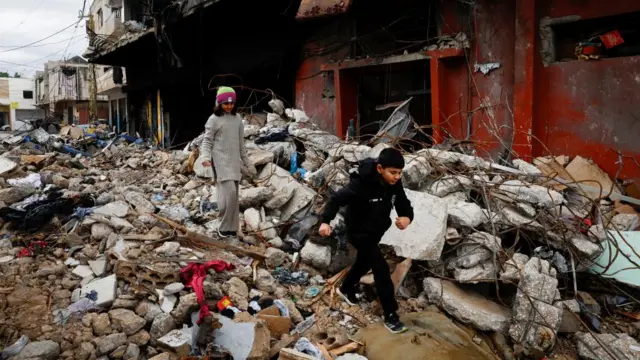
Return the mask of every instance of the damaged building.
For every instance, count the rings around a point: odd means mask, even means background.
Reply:
[[[317,0],[256,2],[96,0],[90,10],[88,58],[103,67],[104,93],[112,96],[110,124],[86,129],[70,125],[51,133],[40,127],[3,138],[0,153],[0,333],[2,359],[108,359],[147,360],[206,359],[292,360],[485,359],[615,360],[640,359],[640,205],[637,133],[635,80],[637,6],[625,0],[615,10],[591,0],[443,0],[439,1]],[[344,208],[331,223],[332,237],[319,236],[321,213],[329,197],[347,184],[364,159],[375,159],[389,146],[403,150],[402,184],[415,212],[406,230],[391,225],[379,244],[389,268],[399,315],[410,331],[396,335],[386,329],[373,272],[360,277],[356,305],[343,301],[337,290],[355,260],[357,250],[349,242]],[[212,111],[216,86],[234,86],[238,92],[247,157],[257,174],[244,174],[238,184],[240,221],[236,237],[221,237],[220,208],[213,168],[204,166],[201,154],[204,123]],[[105,24],[105,14],[118,18],[113,27]]]
[[[637,64],[634,19],[640,9],[634,1],[624,1],[614,9],[593,0],[579,4],[567,0],[505,1],[460,1],[454,0],[385,2],[313,0],[272,2],[247,6],[242,2],[210,1],[154,2],[155,9],[146,10],[144,2],[122,0],[123,21],[128,30],[119,38],[91,47],[90,62],[125,67],[130,82],[124,89],[136,128],[164,138],[164,144],[186,142],[197,134],[212,111],[214,88],[220,85],[236,86],[244,112],[263,118],[270,91],[306,113],[322,128],[344,138],[351,122],[358,137],[375,135],[396,104],[411,98],[410,111],[419,129],[418,141],[432,143],[471,140],[483,143],[482,156],[509,159],[517,157],[526,159],[553,154],[579,155],[593,158],[609,175],[632,180],[640,177],[640,171],[633,160],[640,152],[634,140],[640,130],[634,115],[638,102],[635,82],[627,76]],[[227,25],[240,20],[249,31],[237,31],[224,46],[216,46],[217,30]],[[627,40],[608,50],[596,36],[614,33]],[[597,43],[602,55],[578,56],[589,41]]]

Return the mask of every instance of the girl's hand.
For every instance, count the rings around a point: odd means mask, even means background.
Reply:
[[[205,167],[211,167],[212,165],[211,161],[206,160],[202,162],[202,165]]]

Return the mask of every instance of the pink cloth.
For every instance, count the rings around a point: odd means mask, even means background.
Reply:
[[[212,268],[217,272],[222,272],[226,270],[231,270],[235,267],[231,264],[220,260],[213,260],[215,261],[210,261],[204,264],[195,263],[191,263],[186,267],[180,270],[180,274],[184,284],[188,288],[192,288],[196,294],[198,303],[200,306],[200,314],[197,323],[199,326],[203,319],[210,314],[210,313],[204,294],[203,283],[207,275],[207,271]]]

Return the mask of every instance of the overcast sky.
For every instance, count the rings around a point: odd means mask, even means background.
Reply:
[[[52,37],[27,47],[16,50],[11,50],[12,48],[29,44],[49,36],[77,22],[79,13],[83,6],[83,0],[0,0],[0,71],[19,72],[31,77],[38,70],[42,70],[46,61],[67,58],[82,54],[86,49],[88,43],[85,28],[85,18],[80,22],[77,28],[73,26]],[[85,14],[88,13],[92,0],[87,0]]]

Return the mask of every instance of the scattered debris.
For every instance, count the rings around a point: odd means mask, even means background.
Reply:
[[[181,356],[246,359],[383,359],[424,353],[441,358],[495,359],[487,343],[489,339],[506,359],[522,355],[537,357],[554,352],[556,343],[574,343],[579,355],[586,359],[637,357],[633,317],[637,315],[638,257],[638,209],[629,192],[586,159],[562,157],[538,158],[532,164],[516,158],[511,164],[497,164],[470,154],[432,147],[405,154],[406,164],[402,179],[415,211],[414,223],[402,232],[392,226],[380,242],[389,263],[402,317],[411,332],[392,336],[381,324],[377,304],[370,302],[373,287],[372,274],[360,280],[359,306],[346,306],[336,292],[352,258],[341,215],[333,223],[335,238],[329,240],[317,237],[318,215],[327,195],[345,185],[358,162],[414,134],[408,99],[399,106],[372,143],[346,142],[317,128],[303,111],[285,108],[281,101],[271,100],[272,113],[259,125],[247,122],[244,134],[249,157],[259,171],[257,178],[240,182],[242,220],[237,239],[221,239],[216,231],[218,212],[215,183],[198,177],[198,137],[183,150],[163,152],[134,137],[101,134],[100,144],[77,127],[63,128],[59,135],[37,132],[4,142],[0,162],[0,193],[2,228],[0,235],[0,310],[5,328],[0,335],[7,346],[2,357],[54,359],[92,358],[171,359]],[[440,45],[462,47],[469,41],[459,34]],[[580,319],[601,332],[593,337]],[[613,284],[599,294],[597,281]],[[588,188],[573,184],[574,180],[591,184]],[[465,331],[448,316],[467,326]]]

